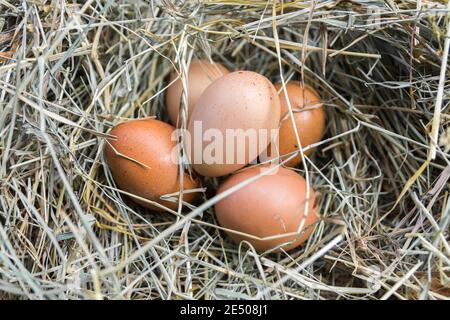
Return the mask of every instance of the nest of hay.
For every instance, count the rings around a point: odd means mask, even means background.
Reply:
[[[0,298],[61,299],[443,299],[449,298],[450,247],[449,242],[450,112],[450,69],[447,64],[449,35],[449,5],[442,1],[374,0],[248,1],[167,1],[39,1],[0,1]],[[299,79],[319,90],[327,112],[327,133],[318,150],[296,169],[303,175],[307,169],[310,181],[320,195],[319,210],[323,217],[309,241],[295,251],[257,255],[248,245],[235,246],[216,226],[213,205],[176,213],[154,213],[130,202],[115,185],[103,157],[104,135],[118,122],[131,118],[155,116],[167,121],[164,98],[170,71],[175,68],[184,73],[191,58],[210,58],[232,68],[258,71],[273,81]],[[217,179],[204,181],[203,204],[214,196]]]

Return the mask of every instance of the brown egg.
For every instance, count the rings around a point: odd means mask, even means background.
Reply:
[[[277,131],[280,118],[280,103],[275,88],[267,78],[257,73],[248,71],[237,71],[223,76],[211,84],[205,91],[198,101],[191,115],[188,127],[191,139],[190,158],[194,169],[200,174],[206,176],[222,176],[238,170],[257,158],[260,153],[265,150],[271,141],[271,130]]]
[[[265,240],[256,240],[249,237],[228,232],[231,239],[238,243],[244,240],[248,241],[259,251],[265,251],[286,243],[283,250],[290,250],[304,243],[312,233],[318,218],[314,208],[314,190],[310,188],[308,212],[305,217],[306,192],[307,188],[305,179],[293,171],[285,168],[280,167],[276,173],[263,176],[240,189],[216,204],[215,209],[218,222],[222,227],[262,238],[296,232],[302,222],[303,226],[299,235],[293,235],[275,239]],[[247,169],[231,176],[219,187],[218,194],[248,179],[260,174],[261,166]]]
[[[177,144],[171,140],[171,135],[175,128],[170,125],[155,119],[144,119],[142,120],[134,120],[117,125],[110,134],[116,136],[118,140],[108,139],[105,150],[106,160],[113,176],[119,188],[130,193],[156,202],[174,210],[178,207],[177,203],[159,199],[163,195],[180,192],[180,180],[178,164],[173,160],[177,156],[172,156]],[[184,174],[184,190],[196,188],[200,185],[197,180],[191,179],[189,175]],[[195,201],[196,193],[183,193],[183,201],[190,202]],[[135,202],[152,209],[158,208],[148,203],[132,198]]]
[[[188,109],[187,111],[188,119],[197,101],[206,88],[215,80],[224,75],[229,73],[229,70],[219,63],[212,64],[207,60],[203,59],[201,60],[192,60],[189,67],[187,83],[188,89]],[[177,125],[178,119],[183,88],[181,79],[179,78],[166,90],[166,103],[170,120],[173,125]],[[172,72],[170,81],[173,81],[177,76],[176,72]]]
[[[302,87],[300,81],[292,81],[286,84],[287,95],[291,105],[298,134],[303,148],[311,144],[317,143],[322,139],[324,132],[326,115],[319,96],[315,90],[309,86]],[[290,116],[288,104],[283,89],[279,93],[281,105],[281,122],[279,136],[279,154],[282,156],[296,151],[299,149],[292,120]],[[300,155],[284,164],[289,167],[293,167],[299,164],[302,160]],[[275,84],[277,91],[282,88],[282,84]],[[305,155],[311,154],[313,148],[304,152]],[[289,156],[280,159],[284,159]]]

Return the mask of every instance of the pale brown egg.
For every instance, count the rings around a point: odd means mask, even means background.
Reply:
[[[155,119],[131,120],[118,125],[110,132],[118,139],[108,139],[105,149],[106,161],[119,188],[127,192],[156,202],[174,210],[178,209],[178,203],[159,199],[164,195],[180,192],[180,181],[179,168],[174,151],[177,143],[171,140],[171,135],[175,128],[170,125]],[[184,190],[193,189],[199,187],[199,181],[184,173]],[[183,201],[192,202],[198,193],[183,193]],[[162,209],[132,197],[133,200],[142,205],[152,209]]]
[[[272,139],[272,130],[277,131],[280,118],[280,102],[275,89],[271,82],[265,77],[257,73],[249,71],[236,71],[219,78],[208,87],[198,101],[191,115],[188,127],[190,135],[191,146],[190,159],[194,169],[200,174],[206,176],[222,176],[238,170],[257,158],[259,154],[267,148]]]
[[[188,120],[197,101],[206,88],[215,80],[228,73],[230,71],[220,63],[211,63],[205,59],[199,60],[192,60],[189,66],[187,85],[188,102],[187,109]],[[181,79],[179,78],[166,90],[166,105],[171,123],[176,126],[182,120],[178,118],[180,108],[183,86]],[[172,72],[170,81],[172,82],[177,76],[176,72]]]
[[[323,105],[317,92],[312,87],[308,86],[303,87],[299,81],[291,81],[285,85],[293,113],[295,123],[302,147],[305,147],[318,142],[322,139],[324,133],[326,116]],[[281,119],[279,135],[279,155],[283,156],[299,150],[299,147],[291,117],[290,116],[288,102],[282,89],[279,94],[281,105]],[[286,166],[293,167],[299,164],[302,160],[300,155],[285,163]],[[275,84],[277,91],[282,88],[282,84]],[[305,155],[311,154],[313,148],[304,152]],[[281,158],[281,160],[287,158],[287,156]]]
[[[215,206],[215,213],[220,226],[229,229],[261,238],[276,236],[297,232],[301,224],[303,225],[298,234],[270,240],[259,240],[235,233],[227,232],[231,239],[238,243],[244,240],[250,242],[257,251],[266,251],[282,245],[283,250],[290,250],[304,243],[312,233],[315,227],[318,217],[314,208],[314,191],[310,187],[309,200],[306,204],[306,195],[307,187],[306,180],[292,170],[280,167],[275,174],[266,175],[259,178],[220,201]],[[229,177],[218,189],[217,195],[247,180],[260,174],[262,166],[246,169]],[[309,207],[305,216],[305,207]]]

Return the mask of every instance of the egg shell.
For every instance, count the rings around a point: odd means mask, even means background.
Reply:
[[[249,71],[237,71],[228,74],[216,80],[207,88],[198,101],[191,115],[188,127],[191,140],[191,146],[190,159],[194,169],[201,175],[214,177],[226,175],[240,169],[258,157],[261,152],[266,150],[271,141],[271,130],[277,130],[280,118],[280,102],[275,89],[271,82],[265,77],[257,73]],[[194,123],[200,123],[202,127],[201,133],[205,134],[213,129],[220,133],[223,141],[223,148],[219,148],[215,154],[219,154],[215,163],[204,158],[194,157],[195,153],[202,155],[206,155],[205,148],[215,140],[207,141],[196,135]],[[243,135],[239,139],[231,135],[227,136],[227,129],[237,130],[242,133],[254,132],[255,139],[250,140],[253,134]]]
[[[323,136],[325,128],[326,115],[318,93],[312,87],[308,86],[303,87],[299,81],[290,81],[286,86],[287,94],[293,113],[296,128],[303,148],[309,145],[319,142]],[[279,136],[279,144],[278,149],[281,156],[297,151],[299,147],[291,117],[290,116],[288,102],[282,89],[279,94],[281,105],[281,118]],[[285,166],[293,167],[299,164],[302,160],[300,155],[285,163]],[[277,91],[282,88],[282,84],[275,84]],[[315,150],[311,149],[304,152],[305,155],[308,155]]]
[[[180,186],[179,165],[173,161],[172,153],[177,143],[171,140],[171,135],[175,128],[167,123],[154,119],[131,120],[113,128],[110,134],[116,136],[116,140],[108,139],[109,144],[106,144],[105,151],[106,161],[117,184],[122,190],[159,203],[173,210],[178,209],[178,203],[159,199],[162,195],[180,192]],[[192,189],[199,187],[199,181],[184,173],[184,190]],[[195,201],[196,193],[183,193],[183,201],[190,202]],[[163,210],[163,209],[132,197],[135,202],[152,209]]]
[[[215,213],[220,226],[262,238],[289,233],[296,232],[303,220],[304,226],[298,236],[294,235],[281,238],[266,240],[256,240],[236,233],[228,232],[229,237],[237,243],[245,240],[251,243],[257,251],[266,251],[288,242],[293,242],[283,246],[283,250],[290,250],[304,243],[313,232],[318,217],[314,209],[314,190],[310,188],[308,212],[305,218],[306,193],[307,187],[305,179],[290,169],[280,167],[275,174],[262,176],[219,202],[215,206]],[[255,176],[260,174],[262,166],[246,169],[229,177],[218,189],[217,195],[230,188]]]
[[[188,119],[197,101],[206,88],[215,80],[228,73],[230,71],[220,63],[212,63],[205,59],[201,59],[199,60],[192,60],[189,66],[187,83],[188,89],[188,104],[187,113]],[[174,83],[169,86],[166,92],[166,104],[170,120],[173,125],[181,124],[181,119],[178,119],[183,88],[182,80],[179,77]],[[170,83],[177,77],[177,72],[172,72],[171,74]]]

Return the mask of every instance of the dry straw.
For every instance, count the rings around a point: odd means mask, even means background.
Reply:
[[[151,1],[20,1],[0,0],[0,298],[61,299],[449,299],[450,262],[449,228],[450,216],[449,187],[450,170],[450,69],[448,65],[450,5],[444,1],[377,0],[243,1]],[[276,82],[298,79],[315,87],[322,95],[328,115],[327,135],[311,158],[306,156],[298,170],[320,194],[319,211],[323,217],[306,245],[290,252],[257,254],[248,244],[233,245],[216,225],[213,213],[218,179],[207,179],[201,203],[182,212],[152,213],[130,202],[126,194],[117,188],[105,164],[102,151],[111,126],[131,118],[155,116],[167,120],[163,101],[169,73],[174,67],[184,78],[190,59],[207,57],[224,64],[231,69],[256,70]]]

